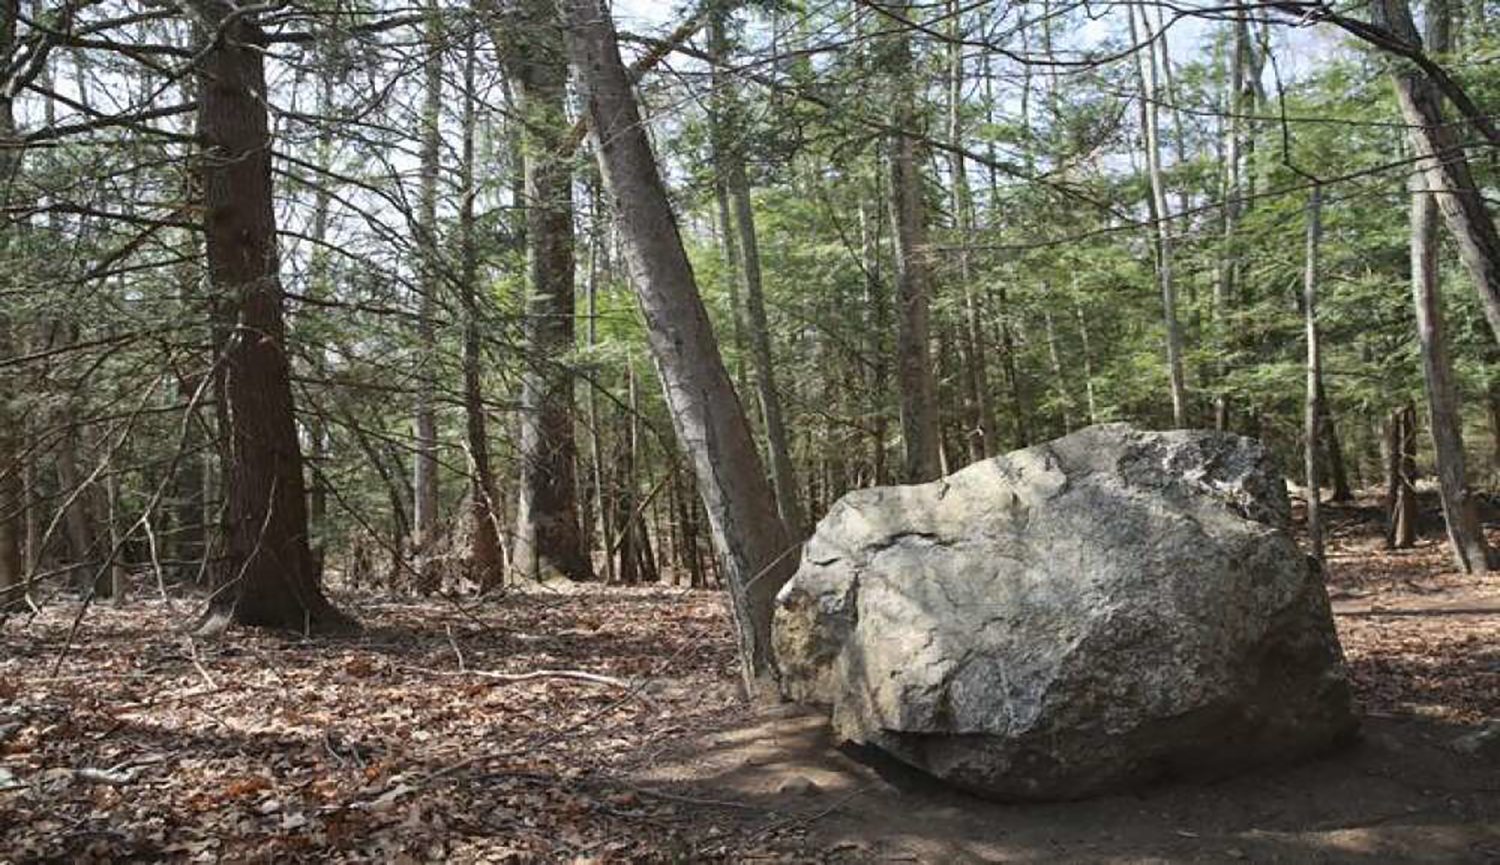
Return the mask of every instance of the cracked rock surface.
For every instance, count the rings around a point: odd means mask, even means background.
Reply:
[[[1290,510],[1283,482],[1256,441],[1227,434],[1188,431],[1153,433],[1111,423],[979,463],[933,483],[853,491],[832,508],[806,546],[799,570],[780,594],[773,635],[784,694],[793,701],[826,707],[841,740],[874,747],[964,789],[1000,799],[1052,800],[1094,795],[1166,777],[1210,778],[1312,756],[1347,740],[1355,730],[1349,687],[1323,581],[1288,534]]]

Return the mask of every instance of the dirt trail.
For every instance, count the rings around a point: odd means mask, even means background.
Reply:
[[[1331,757],[1299,767],[1267,770],[1217,784],[1161,784],[1138,793],[1071,803],[1017,806],[989,802],[950,790],[919,774],[863,753],[858,759],[836,748],[822,717],[782,709],[686,740],[675,756],[638,775],[642,783],[689,798],[735,801],[775,812],[763,844],[749,848],[764,855],[801,855],[838,861],[1295,862],[1480,862],[1500,860],[1500,770],[1454,753],[1443,746],[1469,728],[1419,719],[1368,719],[1363,742]],[[704,837],[703,854],[718,853],[711,837]],[[741,809],[729,809],[722,818],[733,822]]]

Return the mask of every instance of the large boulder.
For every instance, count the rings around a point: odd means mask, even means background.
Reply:
[[[980,462],[930,484],[857,490],[838,501],[807,543],[798,572],[779,595],[773,637],[783,692],[791,700],[828,707],[838,737],[875,748],[981,796],[1015,800],[1071,799],[1165,777],[1219,777],[1241,769],[1305,758],[1351,738],[1357,722],[1322,577],[1293,541],[1285,486],[1258,442],[1211,432],[1145,432],[1118,424],[1092,427],[1050,443]]]

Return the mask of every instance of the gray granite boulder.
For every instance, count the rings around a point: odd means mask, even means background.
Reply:
[[[1018,800],[1070,800],[1165,777],[1217,777],[1260,765],[1304,759],[1349,739],[1356,729],[1349,686],[1322,578],[1289,535],[1290,511],[1284,484],[1257,442],[1210,432],[1153,433],[1115,424],[1091,427],[1058,440],[981,462],[930,484],[857,490],[836,503],[805,547],[799,570],[779,595],[773,637],[782,690],[790,700],[829,708],[837,736],[878,750],[981,796]]]

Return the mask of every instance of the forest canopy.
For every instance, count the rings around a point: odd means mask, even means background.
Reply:
[[[1321,3],[792,2],[661,4],[484,0],[471,3],[0,0],[0,601],[18,610],[68,586],[90,597],[190,588],[210,598],[202,629],[236,623],[334,631],[357,626],[329,597],[365,584],[416,591],[493,590],[512,580],[684,581],[730,589],[748,677],[764,671],[765,610],[812,525],[846,490],[925,479],[1101,421],[1230,430],[1263,439],[1299,482],[1334,491],[1386,484],[1398,544],[1404,491],[1429,468],[1439,478],[1456,563],[1484,571],[1490,554],[1467,512],[1500,455],[1500,240],[1496,240],[1495,11],[1482,0],[1380,0],[1356,11]]]

